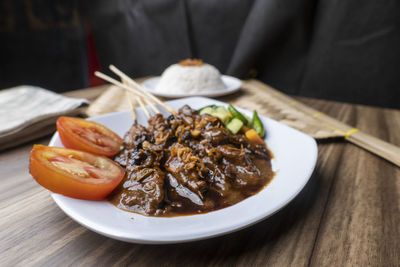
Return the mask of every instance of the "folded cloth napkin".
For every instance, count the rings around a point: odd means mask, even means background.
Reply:
[[[76,115],[82,112],[82,107],[89,103],[86,99],[78,99],[63,96],[39,87],[25,85],[0,91],[0,150],[32,140],[39,137],[44,136],[55,130],[55,122],[60,115]]]

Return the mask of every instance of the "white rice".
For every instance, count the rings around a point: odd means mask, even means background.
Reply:
[[[160,80],[157,85],[155,89],[156,91],[166,93],[192,93],[208,91],[213,91],[225,89],[225,86],[221,78],[221,74],[214,66],[207,64],[203,64],[200,66],[183,66],[179,64],[173,64],[166,69],[163,73]]]

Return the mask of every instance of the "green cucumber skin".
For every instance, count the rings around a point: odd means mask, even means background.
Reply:
[[[201,111],[209,107],[214,109],[216,106],[217,105],[212,104],[210,105],[208,105],[203,107],[199,109],[198,110],[199,113],[201,113]]]
[[[211,107],[206,107],[202,108],[199,112],[200,115],[207,114],[208,114],[212,115],[213,113],[213,108]]]
[[[261,138],[264,138],[265,136],[265,130],[261,121],[256,111],[254,110],[253,112],[252,127],[258,133]]]
[[[246,118],[245,118],[243,114],[242,114],[230,104],[229,103],[228,109],[231,114],[234,118],[236,118],[240,120],[246,125],[248,124],[248,122]]]

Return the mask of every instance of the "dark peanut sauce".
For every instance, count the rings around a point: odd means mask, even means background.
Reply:
[[[150,216],[169,217],[204,213],[224,208],[235,204],[259,192],[275,177],[271,167],[272,154],[264,144],[253,144],[242,134],[231,134],[217,118],[207,115],[202,115],[188,106],[183,106],[177,114],[164,118],[160,113],[150,118],[148,128],[135,123],[125,135],[123,149],[114,159],[126,169],[125,178],[109,197],[109,201],[118,208],[128,211]]]

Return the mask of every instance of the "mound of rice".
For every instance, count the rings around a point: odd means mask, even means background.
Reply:
[[[225,88],[225,86],[221,78],[221,74],[214,66],[204,63],[200,60],[194,59],[189,59],[182,61],[178,64],[174,64],[165,69],[155,89],[156,91],[166,93],[194,93],[199,92],[221,90]]]

